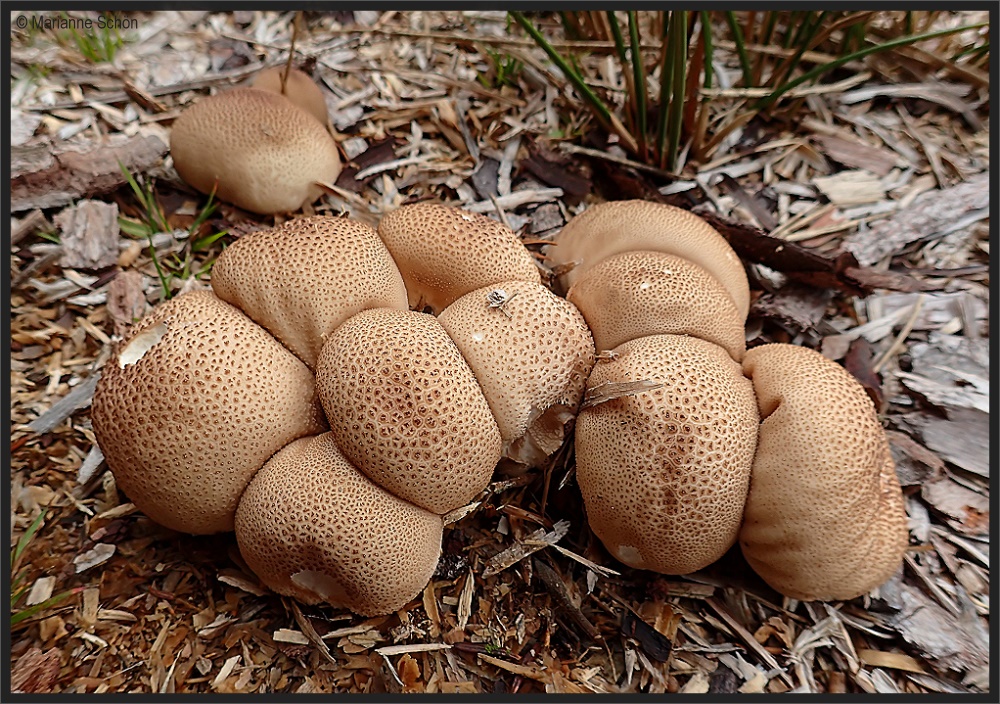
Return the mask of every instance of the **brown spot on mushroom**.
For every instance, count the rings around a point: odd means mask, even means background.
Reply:
[[[347,318],[365,309],[381,307],[407,310],[406,293],[402,279],[388,251],[372,228],[362,223],[342,218],[317,216],[292,220],[270,230],[256,232],[241,238],[224,251],[213,267],[212,286],[217,296],[240,308],[272,333],[311,368],[315,368],[317,357],[326,337]]]
[[[566,426],[577,410],[594,360],[593,340],[584,319],[572,304],[556,296],[539,284],[522,281],[504,281],[470,292],[447,307],[439,317],[441,324],[455,342],[479,382],[499,427],[504,444],[504,456],[522,464],[535,465],[561,446]],[[502,289],[504,302],[499,304],[499,296],[491,295]]]
[[[251,87],[282,95],[295,105],[314,117],[326,128],[328,123],[328,109],[322,90],[306,73],[294,68],[289,70],[283,92],[281,78],[285,70],[285,66],[263,69],[253,79]]]
[[[128,352],[134,339],[153,333],[158,339],[140,355],[132,353],[124,365],[115,357],[105,366],[93,400],[91,416],[98,441],[119,486],[139,508],[153,520],[175,530],[200,534],[232,530],[238,498],[251,478],[271,455],[291,440],[326,429],[310,372],[305,365],[243,313],[204,290],[182,295],[156,308],[136,326],[120,348]]]
[[[217,197],[252,212],[265,214],[295,211],[319,198],[324,191],[316,183],[334,183],[341,170],[338,150],[330,134],[314,118],[282,96],[268,91],[251,88],[235,88],[200,100],[183,112],[173,124],[170,137],[170,148],[176,170],[187,183],[203,193],[215,192]]]
[[[590,525],[614,557],[630,566],[670,574],[683,574],[699,570],[722,556],[736,540],[745,502],[756,441],[758,416],[752,387],[737,364],[718,346],[696,338],[673,335],[655,335],[632,340],[615,349],[615,358],[595,366],[587,387],[644,380],[661,382],[664,386],[638,394],[618,397],[582,411],[577,420],[575,444],[578,482],[583,496]]]
[[[688,334],[722,346],[736,361],[740,361],[745,351],[744,324],[725,288],[703,268],[678,256],[646,251],[635,251],[612,256],[597,264],[579,278],[568,292],[567,299],[579,308],[589,324],[598,350],[611,350],[629,340],[652,334]]]
[[[649,201],[632,200],[609,202],[594,206],[573,218],[556,237],[555,245],[547,248],[548,264],[554,268],[576,262],[576,267],[559,277],[564,290],[568,290],[584,273],[610,256],[633,250],[657,251],[682,257],[705,269],[725,287],[733,301],[741,320],[745,320],[749,307],[749,288],[743,264],[724,238],[702,218],[680,208]]]
[[[410,307],[421,311],[426,305],[436,314],[461,296],[476,289],[514,279],[537,283],[541,281],[539,271],[530,253],[509,229],[486,216],[432,203],[419,203],[402,207],[384,216],[378,227],[378,232],[398,265],[408,291]]]
[[[279,451],[257,474],[244,493],[237,512],[235,529],[240,551],[250,568],[273,590],[311,604],[326,601],[367,616],[386,614],[402,607],[420,592],[432,575],[439,559],[443,525],[439,516],[419,508],[380,488],[352,466],[338,449],[331,433],[298,440]]]
[[[849,599],[865,593],[887,580],[899,568],[908,540],[907,521],[900,488],[886,438],[866,391],[846,370],[811,349],[782,344],[768,344],[748,351],[742,366],[752,380],[762,419],[740,543],[744,554],[755,571],[783,595],[805,600]]]
[[[335,439],[347,458],[377,484],[402,498],[439,515],[466,504],[487,485],[501,453],[500,432],[472,371],[437,319],[422,313],[374,308],[351,317],[332,334],[320,353],[317,369],[317,387]]]

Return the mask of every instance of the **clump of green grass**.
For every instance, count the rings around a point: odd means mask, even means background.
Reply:
[[[870,11],[771,11],[721,12],[717,11],[607,12],[558,12],[567,39],[602,42],[610,46],[622,67],[625,97],[623,109],[617,110],[609,93],[593,88],[578,56],[558,51],[540,29],[520,11],[509,13],[558,68],[599,124],[619,138],[621,146],[638,160],[672,172],[681,167],[680,156],[685,153],[697,160],[708,160],[728,135],[756,118],[789,119],[803,103],[793,90],[806,84],[818,82],[842,66],[876,54],[900,50],[930,40],[942,40],[937,48],[940,56],[945,39],[986,25],[971,25],[934,30],[937,13],[878,13]],[[726,102],[712,98],[715,80],[714,67],[723,41],[738,65],[746,97]],[[960,47],[951,53],[952,61],[980,68],[989,57],[988,33],[977,47]]]
[[[154,235],[173,231],[156,196],[155,185],[151,179],[143,179],[141,184],[124,166],[119,165],[140,207],[141,213],[139,221],[119,216],[119,226],[126,235],[145,240],[161,286],[162,300],[168,300],[173,296],[174,282],[186,280],[192,277],[201,278],[209,273],[214,262],[215,256],[201,256],[209,253],[213,245],[227,234],[227,230],[203,233],[206,224],[217,208],[213,192],[193,220],[186,233],[185,244],[180,253],[173,253],[161,260],[154,244]]]
[[[89,63],[112,63],[118,50],[125,45],[125,39],[113,22],[95,22],[91,29],[81,30],[71,25],[66,29],[56,31],[56,40],[63,46],[74,46]],[[64,12],[60,15],[65,19],[69,19],[68,14]]]
[[[53,596],[37,604],[21,608],[17,606],[26,598],[31,586],[28,582],[29,569],[19,569],[22,556],[44,522],[47,512],[43,511],[31,524],[22,536],[11,553],[10,561],[11,577],[10,599],[11,617],[11,628],[15,627],[28,619],[39,615],[63,602],[72,596],[82,591],[84,587],[78,587],[67,590]]]
[[[487,46],[485,52],[491,63],[491,71],[487,74],[477,73],[477,79],[485,88],[494,89],[504,86],[516,86],[518,77],[523,69],[523,62],[511,56],[499,52]]]

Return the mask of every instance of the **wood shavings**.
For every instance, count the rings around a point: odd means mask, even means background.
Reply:
[[[117,547],[113,544],[99,543],[92,548],[73,559],[76,573],[81,573],[87,570],[104,563],[114,555]]]
[[[539,529],[526,536],[524,540],[519,542],[499,553],[489,560],[482,573],[483,578],[488,578],[510,567],[526,557],[561,540],[568,532],[570,525],[568,521],[562,520],[555,523],[552,530],[547,532],[543,529]]]

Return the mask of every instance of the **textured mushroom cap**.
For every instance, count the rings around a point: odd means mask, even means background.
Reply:
[[[257,474],[244,493],[236,515],[236,534],[241,553],[252,570],[273,590],[311,604],[323,601],[369,616],[387,614],[402,607],[422,590],[434,572],[441,550],[442,518],[401,500],[373,483],[347,461],[338,449],[331,434],[327,434],[298,440],[278,452]]]
[[[501,224],[483,215],[432,203],[419,203],[402,207],[384,216],[378,226],[378,231],[400,269],[409,295],[409,304],[412,309],[421,310],[427,305],[436,314],[461,296],[473,290],[508,280],[522,280],[540,284],[540,273],[532,257],[513,232]]]
[[[610,350],[630,340],[653,334],[687,334],[720,345],[738,362],[745,352],[744,323],[726,289],[703,268],[678,256],[646,251],[633,251],[609,257],[585,272],[569,290],[567,297],[581,312],[591,328],[597,350]]]
[[[271,230],[252,233],[241,238],[224,251],[213,267],[212,286],[216,295],[238,307],[271,332],[311,368],[315,368],[316,360],[326,337],[347,318],[367,308],[383,307],[407,310],[407,298],[402,279],[388,251],[372,228],[362,223],[341,218],[317,216],[289,221]]]
[[[158,523],[182,532],[201,534],[232,530],[235,511],[240,495],[257,470],[281,447],[301,436],[322,432],[325,428],[312,377],[306,366],[243,313],[204,290],[185,294],[160,305],[137,325],[104,368],[93,399],[91,415],[97,439],[117,482],[137,507]]]
[[[283,66],[266,69],[259,72],[252,81],[251,87],[282,95],[295,105],[313,116],[326,128],[328,121],[328,111],[326,102],[322,91],[309,75],[297,69],[290,69],[285,84],[285,91],[282,93],[281,76],[285,70]]]
[[[907,520],[900,488],[888,444],[872,403],[861,385],[844,369],[812,349],[782,344],[768,344],[748,351],[743,364],[745,373],[752,379],[762,420],[740,541],[743,553],[756,572],[776,590],[792,598],[829,600],[854,598],[885,582],[899,568],[908,540]]]
[[[478,380],[499,427],[504,445],[504,456],[530,466],[543,460],[561,445],[566,425],[577,411],[594,359],[593,341],[585,320],[572,304],[556,296],[536,282],[502,281],[495,285],[473,291],[460,298],[445,309],[437,318],[456,344]],[[488,295],[497,288],[503,290],[509,298],[502,308],[491,307]]]
[[[264,214],[295,211],[319,198],[323,192],[316,182],[334,183],[341,169],[338,150],[330,134],[313,117],[279,94],[253,88],[235,88],[200,100],[183,112],[174,123],[170,135],[170,148],[177,173],[191,186],[204,193],[211,193],[214,186],[217,197],[247,210]]]
[[[577,420],[575,444],[578,482],[585,502],[589,524],[613,556],[630,566],[670,574],[685,574],[702,568],[720,558],[736,539],[743,513],[757,437],[758,415],[752,387],[737,364],[717,345],[686,336],[656,335],[630,341],[615,349],[616,358],[596,364],[587,386],[648,380],[664,383],[663,387],[615,399],[582,410]]]
[[[567,291],[583,273],[610,256],[633,250],[657,251],[682,257],[702,267],[722,283],[731,297],[741,318],[745,320],[749,307],[749,291],[747,279],[742,263],[724,238],[703,219],[683,209],[649,201],[632,200],[608,202],[591,207],[575,217],[564,227],[555,240],[556,246],[547,247],[548,264],[553,267],[576,261],[577,266],[559,278]]]
[[[466,504],[487,485],[501,454],[500,433],[476,379],[447,333],[433,316],[407,311],[372,309],[351,317],[332,334],[320,353],[317,369],[317,388],[336,440],[347,459],[380,486],[399,497],[435,513],[444,513]]]

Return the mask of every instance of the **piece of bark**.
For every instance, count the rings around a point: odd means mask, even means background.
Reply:
[[[161,127],[145,127],[132,137],[119,133],[108,136],[105,140],[84,144],[54,144],[48,141],[30,146],[11,148],[11,211],[16,212],[37,208],[48,208],[66,205],[83,197],[90,197],[114,191],[127,182],[122,167],[130,173],[145,172],[157,164],[168,151],[168,140]]]
[[[867,230],[857,232],[844,239],[844,248],[853,254],[861,265],[870,266],[899,251],[908,244],[943,231],[973,211],[988,210],[990,197],[989,172],[983,172],[951,188],[930,191],[919,196],[907,208],[874,223]]]
[[[920,485],[929,480],[941,475],[945,466],[943,460],[927,448],[914,440],[908,435],[898,431],[886,430],[885,434],[889,442],[892,455],[896,468],[897,475],[902,486]]]
[[[853,254],[845,251],[833,258],[824,256],[807,247],[778,238],[772,237],[760,229],[722,217],[704,208],[694,208],[694,212],[704,219],[724,237],[743,260],[758,263],[785,274],[791,279],[810,286],[837,289],[854,296],[864,296],[879,288],[910,292],[938,286],[925,284],[914,278],[897,272],[884,272],[859,265]]]
[[[529,156],[520,162],[519,167],[525,171],[529,172],[546,185],[562,189],[565,194],[564,201],[571,206],[578,203],[593,190],[593,185],[589,179],[572,171],[573,160],[566,155],[557,154],[541,147],[532,141],[528,143]]]
[[[46,412],[27,425],[28,429],[35,433],[40,434],[48,433],[77,410],[88,407],[91,403],[97,382],[101,375],[99,371],[93,373],[65,396],[56,401]]]
[[[107,308],[113,322],[115,334],[121,336],[136,322],[144,316],[148,306],[144,289],[145,278],[141,272],[134,270],[119,272],[110,283],[108,291]]]
[[[10,240],[11,247],[16,244],[25,237],[40,231],[46,231],[51,230],[52,225],[40,209],[33,210],[20,220],[12,225]]]
[[[947,411],[947,418],[942,418],[923,413],[911,413],[899,418],[908,426],[918,432],[924,444],[944,460],[973,473],[986,477],[990,477],[990,431],[989,414],[973,409],[954,408]]]
[[[58,648],[51,648],[43,653],[38,647],[32,647],[15,662],[11,670],[10,688],[12,693],[50,693],[58,678],[61,664],[60,659],[60,652]]]
[[[948,524],[957,531],[968,535],[979,536],[988,534],[990,517],[989,501],[987,497],[964,486],[947,477],[941,477],[936,481],[924,484],[921,489],[921,495],[928,504],[945,517]]]
[[[98,269],[114,265],[117,261],[119,254],[119,241],[120,233],[117,204],[93,200],[84,200],[62,210],[54,218],[54,222],[61,230],[62,257],[61,264],[65,268]]]
[[[796,331],[803,331],[812,329],[822,320],[830,299],[830,290],[818,290],[799,285],[792,284],[776,292],[766,292],[754,301],[751,306],[750,315],[770,319],[789,329]]]
[[[873,367],[875,355],[872,345],[861,336],[852,342],[844,359],[844,367],[859,381],[874,403],[876,410],[880,413],[884,411],[885,403],[881,380]]]
[[[817,148],[830,158],[850,168],[863,169],[879,176],[886,176],[896,166],[897,158],[893,153],[885,149],[858,141],[851,141],[832,135],[816,135],[811,138],[817,142]]]
[[[918,589],[907,584],[896,576],[879,589],[881,597],[897,612],[887,620],[889,625],[899,632],[906,641],[914,646],[937,668],[964,672],[987,664],[990,658],[989,633],[961,588],[956,584],[962,613],[956,617]]]

